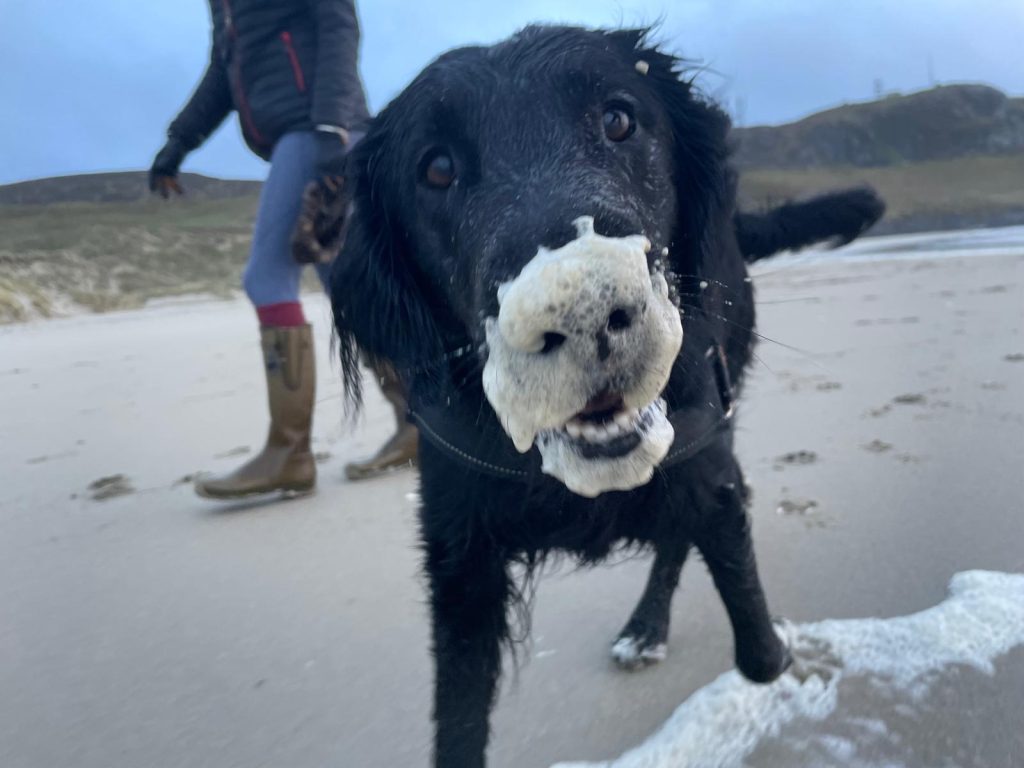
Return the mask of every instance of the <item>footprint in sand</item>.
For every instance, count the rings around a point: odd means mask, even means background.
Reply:
[[[128,478],[123,473],[110,476],[103,477],[94,481],[88,486],[88,490],[90,498],[95,501],[102,501],[124,495],[135,493],[135,489]]]
[[[1012,353],[1005,355],[1003,359],[1008,362],[1024,362],[1024,353]]]
[[[77,451],[67,451],[56,454],[39,456],[28,459],[26,463],[30,465],[38,465],[53,460],[73,457],[77,455]]]
[[[819,506],[818,502],[812,499],[785,499],[778,503],[776,510],[776,514],[784,516],[806,516],[815,514]]]
[[[893,447],[893,445],[879,439],[874,439],[869,443],[862,446],[863,449],[873,453],[884,453],[890,451]]]
[[[906,453],[894,454],[895,458],[902,463],[912,463],[916,464],[921,462],[921,458],[912,454]]]
[[[910,393],[897,396],[892,399],[894,403],[903,405],[914,404],[922,404],[926,402],[926,398],[923,394],[917,393]]]
[[[775,458],[775,469],[780,470],[786,465],[809,465],[817,462],[818,456],[816,452],[807,450],[799,450],[784,454]]]
[[[788,498],[779,502],[776,508],[777,515],[793,519],[800,520],[806,529],[822,529],[827,527],[831,524],[820,516],[818,502],[812,499],[798,498]]]
[[[214,458],[219,459],[235,457],[248,454],[252,449],[248,446],[239,446],[215,455]]]

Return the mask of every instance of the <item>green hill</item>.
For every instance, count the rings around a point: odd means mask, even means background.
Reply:
[[[134,202],[81,202],[44,205],[0,205],[0,323],[86,311],[138,308],[148,300],[194,293],[228,296],[239,289],[241,271],[246,259],[257,197],[251,196],[216,199],[145,200]]]
[[[745,208],[764,208],[789,199],[796,199],[832,189],[867,184],[875,188],[887,202],[886,216],[870,231],[874,235],[1017,225],[1024,224],[1024,153],[1010,155],[969,157],[885,167],[863,168],[848,166],[795,169],[757,168],[744,171],[740,184],[740,203]]]

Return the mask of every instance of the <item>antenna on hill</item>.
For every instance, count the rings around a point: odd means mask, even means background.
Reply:
[[[744,123],[746,110],[746,98],[741,95],[736,95],[734,99],[733,117],[734,123],[737,127],[742,127]]]

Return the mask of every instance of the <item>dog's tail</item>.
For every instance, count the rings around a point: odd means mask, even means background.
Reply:
[[[802,202],[789,202],[761,213],[737,212],[734,219],[738,243],[745,260],[751,263],[785,250],[796,250],[824,241],[831,241],[831,247],[838,247],[847,244],[862,234],[880,219],[885,210],[885,203],[871,188],[863,187],[824,194]]]

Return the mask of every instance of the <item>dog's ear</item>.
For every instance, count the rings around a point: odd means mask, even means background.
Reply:
[[[681,58],[665,53],[650,41],[651,29],[607,31],[608,40],[635,69],[645,77],[668,118],[673,146],[673,176],[678,200],[679,220],[673,237],[672,250],[680,270],[689,273],[700,273],[708,266],[706,262],[717,250],[717,240],[729,225],[735,192],[735,175],[728,165],[730,150],[728,139],[731,123],[726,113],[702,94],[694,84],[696,70]]]
[[[330,294],[345,388],[349,403],[357,409],[361,404],[361,381],[360,358],[390,363],[407,384],[412,376],[443,356],[444,346],[440,331],[417,280],[418,272],[410,260],[404,230],[395,223],[394,211],[403,203],[386,167],[386,133],[372,127],[367,136],[353,149],[347,164],[346,179],[353,196],[345,243],[332,266],[330,277]]]

